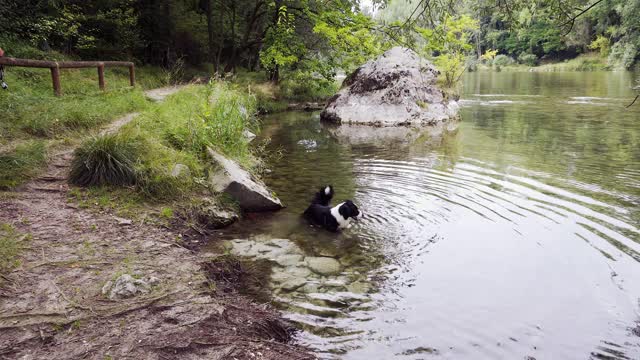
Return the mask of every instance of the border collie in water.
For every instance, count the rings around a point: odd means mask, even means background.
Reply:
[[[315,195],[310,205],[305,211],[303,215],[310,223],[317,226],[321,226],[330,231],[336,232],[337,230],[350,227],[350,219],[358,220],[362,215],[357,206],[350,200],[348,200],[333,207],[329,206],[334,193],[333,187],[329,185],[320,189]]]

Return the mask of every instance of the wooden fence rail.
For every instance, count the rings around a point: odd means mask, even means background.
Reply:
[[[104,67],[129,67],[130,86],[135,86],[135,66],[133,62],[117,61],[51,61],[24,59],[5,57],[0,57],[0,65],[21,67],[44,68],[49,68],[51,72],[54,94],[61,97],[62,93],[60,82],[60,74],[59,69],[70,68],[88,68],[95,67],[98,71],[98,80],[100,89],[105,91]]]

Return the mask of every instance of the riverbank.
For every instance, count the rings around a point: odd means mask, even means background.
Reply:
[[[254,111],[250,96],[221,83],[158,90],[145,94],[139,89],[112,90],[104,94],[86,88],[91,85],[87,78],[80,92],[57,99],[45,94],[45,87],[35,90],[24,84],[2,100],[17,111],[7,125],[0,163],[4,191],[0,193],[0,296],[0,355],[7,357],[33,356],[37,358],[152,358],[199,357],[251,359],[314,359],[306,349],[289,344],[294,330],[274,309],[246,294],[256,274],[241,262],[217,253],[201,253],[193,250],[207,237],[215,243],[215,234],[201,222],[196,208],[205,195],[206,147],[210,146],[257,174],[261,170],[263,156],[249,149],[249,138],[244,136]],[[83,187],[68,185],[69,174],[80,168],[80,174],[100,175],[105,167],[90,168],[97,154],[108,154],[114,164],[132,165],[133,182]],[[235,206],[227,197],[208,197],[216,215],[220,214],[218,205]],[[41,134],[30,133],[26,124],[29,118],[43,121]],[[37,111],[24,100],[31,100],[42,109]],[[60,116],[54,120],[45,115],[58,112]],[[17,96],[33,90],[32,98]]]
[[[242,294],[242,280],[252,275],[236,268],[222,267],[218,255],[195,252],[180,244],[189,240],[189,230],[146,221],[136,221],[119,217],[108,211],[81,208],[64,180],[31,182],[20,191],[1,193],[0,216],[3,222],[2,238],[10,231],[20,251],[11,263],[11,270],[3,269],[0,287],[0,351],[1,357],[18,358],[24,357],[69,359],[86,358],[96,359],[183,358],[195,357],[251,359],[313,359],[305,349],[288,344],[293,330],[268,306],[256,303]],[[67,155],[61,155],[48,169],[54,173],[69,160]],[[235,280],[222,281],[224,272],[237,274]]]
[[[615,69],[608,65],[606,59],[596,54],[582,54],[575,58],[562,61],[554,61],[531,64],[518,63],[515,59],[504,57],[493,64],[490,62],[478,63],[477,65],[469,67],[471,70],[484,71],[505,71],[520,72],[524,71],[537,72],[552,72],[575,71],[610,71]]]

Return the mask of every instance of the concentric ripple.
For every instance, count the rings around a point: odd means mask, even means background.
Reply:
[[[316,349],[326,358],[355,359],[640,359],[640,151],[639,110],[621,107],[632,95],[626,84],[634,79],[616,74],[487,74],[468,75],[461,124],[456,131],[396,144],[363,144],[361,136],[356,145],[335,136],[312,115],[294,112],[265,120],[265,131],[285,156],[265,179],[289,207],[277,216],[251,225],[242,222],[242,229],[292,239],[310,256],[328,256],[341,261],[341,272],[292,291],[277,291],[272,301],[303,330],[297,340]],[[364,218],[349,230],[337,235],[309,228],[298,218],[316,188],[328,183],[335,185],[337,202],[351,197],[364,213]],[[605,105],[579,107],[571,102],[595,102]]]

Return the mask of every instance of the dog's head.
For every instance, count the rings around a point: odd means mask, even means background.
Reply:
[[[363,216],[362,213],[354,203],[350,200],[346,200],[339,208],[339,212],[341,216],[342,216],[346,219],[352,218],[355,220],[357,220]]]

